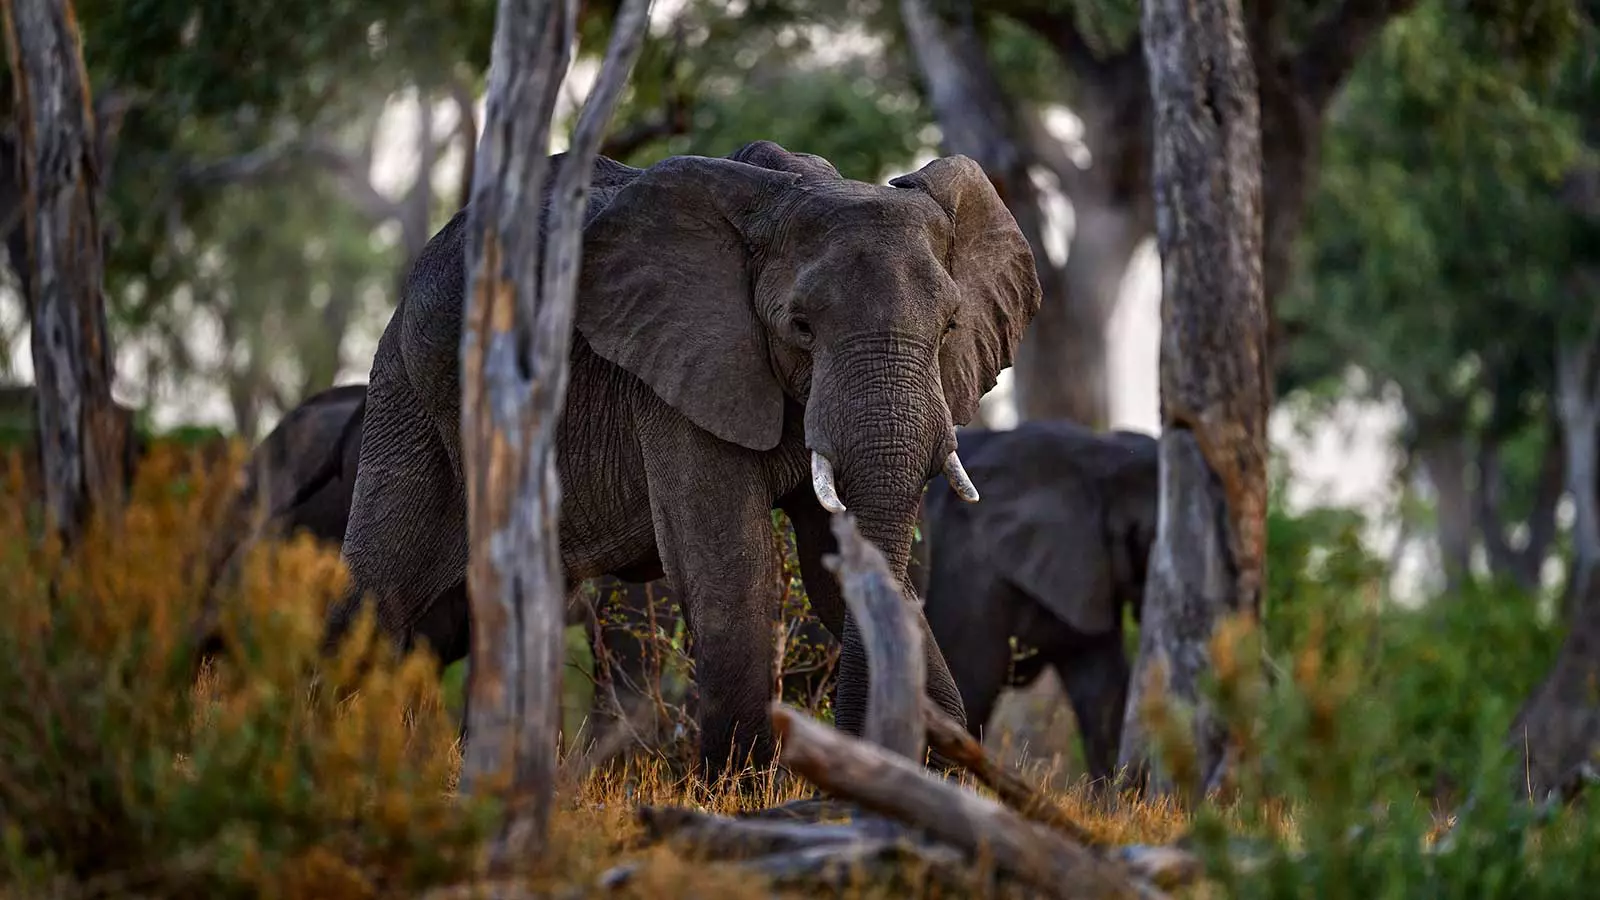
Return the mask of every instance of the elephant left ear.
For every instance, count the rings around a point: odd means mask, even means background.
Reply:
[[[958,155],[934,160],[918,171],[890,180],[891,187],[923,190],[943,208],[953,224],[953,240],[946,266],[961,295],[961,312],[941,355],[941,376],[953,423],[962,426],[976,418],[980,398],[994,386],[999,373],[1012,364],[1015,350],[1041,303],[1041,291],[1032,251],[1014,219],[981,167],[969,157]]]

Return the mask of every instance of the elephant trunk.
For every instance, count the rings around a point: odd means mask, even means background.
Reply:
[[[946,465],[954,449],[954,433],[931,351],[896,354],[876,348],[817,368],[807,412],[807,441],[813,451],[813,486],[824,506],[831,509],[830,500],[850,510],[863,537],[879,549],[909,598],[916,598],[907,573],[924,484],[933,473]],[[864,723],[867,681],[866,656],[852,617],[847,616],[841,650],[834,721],[846,733],[859,734]],[[929,696],[960,721],[965,721],[961,700],[942,656],[915,603],[923,632]]]

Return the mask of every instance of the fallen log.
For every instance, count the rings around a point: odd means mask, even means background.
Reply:
[[[880,551],[860,535],[851,515],[833,515],[832,529],[839,545],[839,554],[826,556],[823,564],[840,580],[843,596],[860,633],[868,665],[868,698],[863,738],[892,752],[922,763],[926,734],[920,709],[926,679],[921,630],[900,586]]]
[[[723,859],[742,859],[821,846],[863,842],[873,837],[870,829],[859,823],[835,824],[798,823],[731,818],[678,807],[641,807],[636,814],[649,842],[663,842],[708,858]]]
[[[877,839],[843,844],[813,847],[775,854],[743,863],[741,868],[764,877],[774,886],[821,886],[842,889],[859,880],[869,880],[875,883],[890,881],[904,874],[908,864],[921,865],[928,876],[951,886],[961,886],[968,878],[966,861],[962,854],[952,848],[933,844]]]
[[[999,762],[961,725],[929,700],[923,698],[922,711],[930,746],[944,757],[964,767],[983,784],[995,792],[1000,799],[1026,818],[1048,826],[1075,841],[1086,846],[1099,846],[1102,842],[1088,830],[1070,818],[1060,806],[1039,792],[1016,773]]]
[[[852,804],[829,798],[807,798],[757,810],[741,813],[737,817],[742,819],[765,820],[778,820],[802,822],[847,821],[858,817],[860,809]]]
[[[771,713],[774,730],[781,741],[780,759],[785,766],[830,793],[853,800],[864,807],[912,825],[974,857],[990,856],[1000,870],[1052,898],[1136,898],[1144,895],[1123,867],[1103,859],[1088,849],[998,803],[927,773],[916,763],[840,733],[778,702]]]

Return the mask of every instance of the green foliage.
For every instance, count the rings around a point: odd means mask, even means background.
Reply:
[[[1252,683],[1245,669],[1233,674],[1231,686],[1220,692],[1234,727],[1248,735],[1249,754],[1238,779],[1243,794],[1230,815],[1214,809],[1204,812],[1195,828],[1228,897],[1380,897],[1505,898],[1574,896],[1600,872],[1592,848],[1600,838],[1600,817],[1591,810],[1572,810],[1547,823],[1506,789],[1511,782],[1505,737],[1509,711],[1528,688],[1527,673],[1541,671],[1551,648],[1541,637],[1530,640],[1528,617],[1485,615],[1482,604],[1420,614],[1387,614],[1375,623],[1383,643],[1373,663],[1368,646],[1334,639],[1334,628],[1312,631],[1284,659],[1288,674],[1274,684]],[[1419,783],[1431,763],[1452,763],[1461,782],[1479,798],[1472,809],[1462,813],[1450,844],[1430,846],[1441,825]],[[1240,824],[1261,839],[1255,843],[1230,837]]]
[[[1475,594],[1413,610],[1375,607],[1340,596],[1338,584],[1329,583],[1314,609],[1290,608],[1294,627],[1273,644],[1265,672],[1256,666],[1262,634],[1246,623],[1229,623],[1214,646],[1215,676],[1210,688],[1226,724],[1244,748],[1232,780],[1239,793],[1226,807],[1206,807],[1195,822],[1195,834],[1225,895],[1240,898],[1357,897],[1523,898],[1576,896],[1600,873],[1592,849],[1600,839],[1600,817],[1592,808],[1569,810],[1547,821],[1512,795],[1508,726],[1518,706],[1553,660],[1561,635],[1538,619],[1528,598],[1513,594]],[[1300,517],[1275,516],[1274,535],[1312,534],[1339,517],[1314,514]],[[1461,815],[1450,843],[1434,844],[1441,828],[1436,802],[1459,806],[1469,792],[1478,799]],[[1279,591],[1291,575],[1273,579]],[[1168,754],[1181,761],[1181,745]]]
[[[1371,375],[1373,387],[1398,386],[1412,415],[1421,420],[1462,416],[1486,390],[1506,409],[1531,414],[1546,383],[1551,340],[1564,317],[1573,314],[1566,278],[1591,229],[1575,219],[1556,193],[1561,176],[1591,151],[1579,126],[1593,109],[1595,25],[1558,0],[1529,5],[1527,22],[1488,3],[1477,18],[1454,14],[1447,0],[1431,0],[1392,24],[1353,74],[1324,139],[1320,179],[1301,245],[1304,263],[1302,284],[1281,300],[1281,318],[1304,333],[1289,349],[1306,369],[1359,365]],[[1529,35],[1526,45],[1508,43],[1512,33]]]

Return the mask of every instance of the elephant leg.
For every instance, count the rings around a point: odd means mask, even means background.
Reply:
[[[759,456],[695,428],[674,412],[643,435],[650,500],[659,552],[668,582],[676,594],[690,630],[695,678],[699,689],[700,767],[703,775],[714,780],[735,765],[765,768],[774,757],[768,710],[774,687],[774,629],[780,602],[780,561],[771,537],[770,500]]]
[[[1053,663],[1074,710],[1084,748],[1087,771],[1092,779],[1103,783],[1111,777],[1117,759],[1130,677],[1130,667],[1124,650],[1122,636],[1119,630],[1109,634],[1088,638],[1056,656]]]
[[[1013,612],[1019,600],[1018,592],[986,565],[963,557],[956,549],[932,559],[928,574],[929,593],[924,610],[931,631],[945,653],[953,680],[960,693],[967,716],[965,722],[971,735],[980,738],[1009,679],[1012,654],[1010,639],[1015,619]]]
[[[844,734],[861,735],[865,724],[868,671],[865,656],[855,625],[847,610],[839,582],[821,563],[825,555],[837,552],[837,542],[832,533],[830,520],[806,484],[784,498],[780,504],[794,527],[799,567],[812,610],[842,645],[835,684],[835,724]],[[907,581],[901,585],[922,629],[925,653],[927,694],[942,709],[958,721],[968,722],[966,707],[940,643],[931,629],[918,597]],[[934,759],[937,766],[948,767],[946,760]]]
[[[330,614],[327,641],[330,648],[351,625],[366,593],[375,599],[377,626],[403,649],[409,649],[416,628],[440,596],[463,579],[468,559],[465,492],[435,428],[405,387],[375,381],[370,387],[360,461],[342,553],[351,574],[349,592]]]

